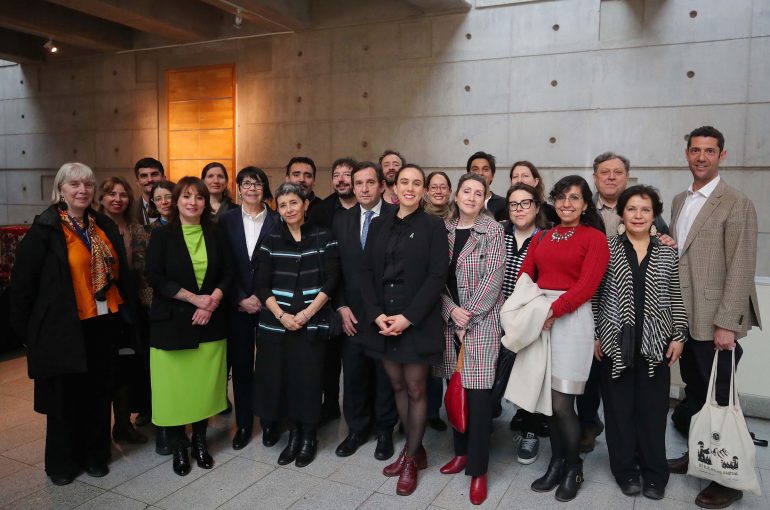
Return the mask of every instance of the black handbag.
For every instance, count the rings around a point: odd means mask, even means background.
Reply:
[[[331,304],[331,296],[329,296],[329,300],[322,309],[317,312],[315,316],[317,319],[316,323],[319,327],[319,334],[322,329],[328,332],[328,336],[322,337],[326,340],[340,336],[342,333],[342,322],[340,316],[333,308]],[[325,286],[325,274],[323,260],[320,254],[320,243],[316,235],[317,256],[319,268],[319,273],[321,276],[321,286]]]
[[[636,338],[634,325],[628,324],[622,324],[618,337],[618,343],[621,363],[626,367],[633,369],[636,351]]]
[[[509,379],[516,356],[514,352],[509,350],[504,346],[501,343],[496,367],[495,376],[491,392],[493,405],[501,402],[508,384]]]

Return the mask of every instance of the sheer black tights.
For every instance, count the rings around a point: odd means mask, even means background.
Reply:
[[[383,365],[393,388],[396,405],[400,420],[405,429],[407,441],[408,455],[414,455],[421,446],[427,419],[427,407],[426,384],[430,366],[418,364],[403,364],[386,360],[383,360]]]
[[[579,454],[580,424],[575,409],[575,395],[562,393],[551,389],[553,414],[549,419],[551,432],[550,437],[553,458],[565,458],[569,466],[577,464],[580,460]]]

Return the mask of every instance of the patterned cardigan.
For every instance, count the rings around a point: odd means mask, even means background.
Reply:
[[[441,295],[445,342],[444,359],[438,371],[443,377],[449,377],[456,369],[457,357],[453,343],[455,327],[450,315],[452,310],[459,306],[470,312],[472,316],[464,338],[465,351],[462,372],[462,386],[468,389],[490,389],[493,384],[502,331],[500,320],[500,310],[504,301],[502,290],[505,266],[504,228],[487,215],[480,215],[475,221],[469,238],[462,250],[457,261],[457,284],[460,303],[455,303],[446,289]],[[447,221],[450,261],[452,256],[456,235],[458,220]]]
[[[648,361],[649,375],[653,376],[655,366],[663,362],[670,341],[684,342],[687,338],[688,323],[680,288],[677,254],[674,249],[660,244],[657,238],[653,238],[645,279],[644,321],[641,354]],[[601,344],[602,352],[612,360],[612,377],[617,378],[625,367],[620,360],[618,338],[623,324],[635,325],[635,319],[632,272],[623,247],[624,235],[608,236],[610,260],[606,273],[592,302],[595,320],[596,335]]]

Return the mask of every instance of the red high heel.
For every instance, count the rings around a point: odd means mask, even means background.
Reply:
[[[455,456],[446,464],[440,468],[440,472],[444,474],[455,474],[460,472],[466,467],[467,463],[467,456],[465,455],[463,456]]]
[[[472,504],[476,505],[480,505],[487,499],[487,473],[477,477],[472,477],[469,495],[469,498]]]

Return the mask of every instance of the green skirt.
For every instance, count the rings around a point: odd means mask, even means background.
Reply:
[[[218,341],[200,343],[197,349],[173,350],[173,351],[150,348],[150,366],[152,397],[152,422],[159,426],[172,426],[190,424],[210,417],[227,408],[226,397],[227,385],[226,368],[226,339]]]

